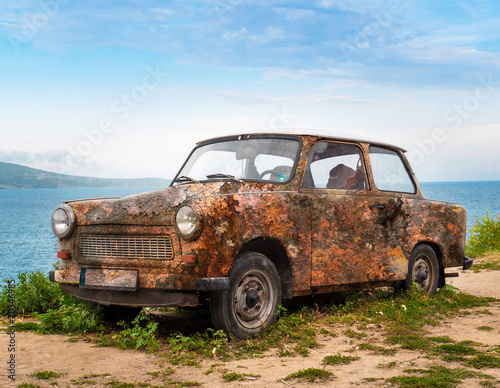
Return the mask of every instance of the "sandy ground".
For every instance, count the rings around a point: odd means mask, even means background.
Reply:
[[[216,359],[204,360],[199,367],[172,366],[162,360],[161,355],[129,350],[123,351],[118,349],[97,347],[81,339],[75,343],[67,342],[69,337],[64,335],[38,335],[30,333],[16,333],[16,379],[13,383],[7,376],[8,344],[9,338],[5,332],[0,333],[0,387],[16,387],[23,382],[35,384],[41,387],[62,387],[95,386],[110,387],[109,382],[116,380],[127,382],[146,382],[154,386],[165,386],[161,376],[155,376],[148,373],[164,370],[170,366],[175,372],[169,376],[172,380],[197,382],[204,387],[315,387],[319,386],[348,387],[358,386],[369,387],[382,387],[386,378],[403,375],[406,368],[427,368],[432,365],[445,365],[449,368],[463,367],[459,362],[445,363],[437,358],[429,358],[426,354],[399,349],[394,356],[375,355],[366,350],[356,350],[356,341],[344,335],[347,327],[328,328],[336,333],[338,337],[324,336],[318,337],[322,346],[311,351],[308,357],[277,357],[273,351],[263,357],[246,360],[236,360],[224,363]],[[494,303],[487,309],[491,314],[485,314],[483,307],[480,312],[445,321],[439,326],[427,328],[432,336],[448,336],[456,340],[472,340],[488,346],[500,346],[500,303]],[[477,273],[467,271],[460,274],[459,278],[447,279],[449,283],[470,294],[500,298],[500,271],[484,271]],[[325,368],[335,374],[336,379],[326,383],[300,383],[281,380],[290,373],[311,367],[321,368],[321,362],[325,356],[339,354],[361,357],[348,365],[329,366]],[[242,381],[224,382],[222,374],[232,372],[261,376],[255,379],[246,379]],[[28,376],[36,371],[52,371],[64,374],[60,377],[47,380],[42,380]],[[467,379],[459,387],[480,387],[480,379]],[[500,380],[500,369],[481,369],[480,372],[489,374]],[[372,336],[380,337],[380,345],[388,347],[375,329]],[[88,377],[94,383],[81,381],[85,377],[93,374],[102,376]],[[383,368],[380,364],[387,364],[395,361],[395,367]],[[477,330],[482,326],[491,326],[492,331]],[[212,373],[206,373],[212,365],[219,364]]]

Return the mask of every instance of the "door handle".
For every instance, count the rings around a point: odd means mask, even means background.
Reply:
[[[380,204],[376,203],[377,204],[369,205],[370,210],[371,209],[375,209],[374,208],[380,209],[384,209],[385,207],[385,205],[384,204]]]

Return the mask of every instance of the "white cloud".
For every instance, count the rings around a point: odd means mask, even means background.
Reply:
[[[237,92],[225,91],[217,93],[217,97],[230,104],[243,106],[262,105],[270,104],[277,105],[298,105],[303,106],[333,104],[368,104],[385,102],[382,100],[366,99],[362,99],[350,96],[343,96],[323,94],[318,94],[284,97],[274,97],[263,95],[257,95]]]

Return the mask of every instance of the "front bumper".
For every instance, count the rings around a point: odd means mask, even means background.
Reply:
[[[193,307],[199,305],[199,297],[197,293],[179,292],[175,292],[159,290],[139,290],[134,292],[84,288],[82,288],[76,285],[60,284],[62,290],[80,299],[104,305],[118,305],[134,307]]]

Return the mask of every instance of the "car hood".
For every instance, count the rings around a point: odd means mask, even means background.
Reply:
[[[211,183],[186,184],[170,187],[165,189],[118,198],[112,198],[81,200],[65,202],[74,209],[77,225],[174,225],[175,211],[183,204],[187,204],[198,199],[220,195],[227,195],[245,192],[268,191],[273,185],[257,183],[222,182],[209,182]],[[255,185],[259,186],[257,191]]]

